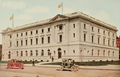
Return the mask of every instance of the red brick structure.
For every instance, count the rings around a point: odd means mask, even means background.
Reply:
[[[118,48],[119,48],[119,60],[120,58],[120,36],[116,38],[116,42],[118,43],[116,43]]]
[[[0,43],[0,62],[2,58],[2,45]]]

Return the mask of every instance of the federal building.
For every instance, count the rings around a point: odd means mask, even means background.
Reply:
[[[116,46],[116,35],[117,29],[116,27],[101,21],[97,19],[85,14],[81,12],[73,12],[75,13],[65,14],[64,15],[58,14],[52,18],[40,21],[34,22],[35,23],[26,24],[21,26],[15,27],[10,28],[10,27],[7,28],[1,32],[2,36],[2,60],[5,61],[12,59],[16,59],[24,61],[29,61],[35,59],[33,60],[42,61],[51,61],[51,58],[54,58],[54,61],[61,61],[63,57],[64,58],[70,58],[80,62],[85,61],[111,61],[118,60],[119,58],[119,50]]]

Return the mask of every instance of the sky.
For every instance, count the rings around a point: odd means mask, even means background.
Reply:
[[[120,33],[120,0],[0,0],[0,32],[8,27],[12,27],[12,21],[10,21],[10,17],[14,14],[14,27],[20,26],[31,23],[38,21],[39,21],[51,18],[57,15],[58,14],[62,14],[62,8],[59,8],[58,10],[58,5],[63,2],[63,14],[71,13],[79,11],[89,15],[114,26],[117,27],[118,31],[117,34],[119,37]],[[0,44],[2,44],[2,34],[0,34]]]

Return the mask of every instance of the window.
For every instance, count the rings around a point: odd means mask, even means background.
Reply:
[[[62,30],[62,25],[60,25],[59,28],[59,30]]]
[[[32,38],[31,40],[31,46],[32,44]]]
[[[84,34],[84,41],[86,41],[86,34]]]
[[[42,40],[42,44],[44,44],[44,38],[42,36],[41,40],[42,38],[41,42]]]
[[[73,33],[73,37],[75,38],[75,33]]]
[[[108,46],[110,46],[110,39],[108,39]]]
[[[75,24],[73,24],[73,28],[75,28]]]
[[[10,38],[12,38],[12,35],[10,35]]]
[[[28,56],[27,50],[26,52],[26,56]]]
[[[59,35],[59,42],[62,42],[62,35]]]
[[[99,55],[99,49],[98,51],[98,57]]]
[[[30,53],[30,56],[33,56],[32,50]]]
[[[32,32],[31,30],[31,34],[32,36]]]
[[[100,38],[99,36],[98,39],[98,43],[99,45]]]
[[[41,56],[44,56],[44,50],[41,51]]]
[[[108,32],[108,36],[110,36],[110,32]]]
[[[100,33],[100,29],[98,29],[98,33]]]
[[[48,43],[50,43],[50,37],[48,37]]]
[[[75,53],[75,50],[73,50],[73,53]]]
[[[38,38],[36,38],[36,44],[38,44]]]
[[[21,36],[23,36],[23,33],[21,33]]]
[[[23,41],[21,39],[21,46],[23,46]]]
[[[50,32],[50,28],[48,28],[48,32]]]
[[[113,43],[112,45],[114,46],[114,45],[114,39],[112,43]]]
[[[48,57],[50,54],[50,50],[48,48]]]
[[[17,44],[18,47],[18,41],[16,42]]]
[[[66,51],[64,49],[64,54],[66,54]]]
[[[103,52],[103,56],[105,56],[105,49]]]
[[[110,56],[110,51],[108,51],[108,56]]]
[[[27,37],[27,33],[26,31],[26,35]]]
[[[105,30],[104,29],[103,34],[105,34]]]
[[[11,57],[11,52],[9,50],[8,59],[12,58]]]
[[[36,56],[38,56],[38,50],[36,50]]]
[[[92,51],[91,55],[93,56],[93,50],[94,52],[93,48]]]
[[[10,48],[12,46],[12,42],[10,42]]]
[[[26,46],[27,44],[27,39],[26,41]]]
[[[55,50],[54,53],[55,55]]]
[[[21,51],[21,56],[23,56],[23,51]]]
[[[112,56],[114,56],[114,50],[112,53]]]
[[[105,45],[105,38],[103,38],[103,45]]]
[[[94,41],[94,36],[92,34],[92,44]]]
[[[38,34],[38,30],[36,30],[36,34]]]
[[[92,27],[92,31],[94,31],[94,27]]]
[[[18,55],[18,50],[17,52],[17,57]]]
[[[113,32],[113,36],[114,38],[114,34]]]
[[[18,33],[17,36],[18,38]]]
[[[84,29],[86,29],[86,24],[84,24]]]
[[[44,29],[42,29],[42,33],[44,33]]]

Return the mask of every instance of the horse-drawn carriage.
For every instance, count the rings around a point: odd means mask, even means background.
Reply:
[[[61,70],[67,69],[70,70],[74,71],[78,71],[79,68],[78,65],[75,65],[75,61],[71,59],[62,59],[62,63],[60,69]]]

